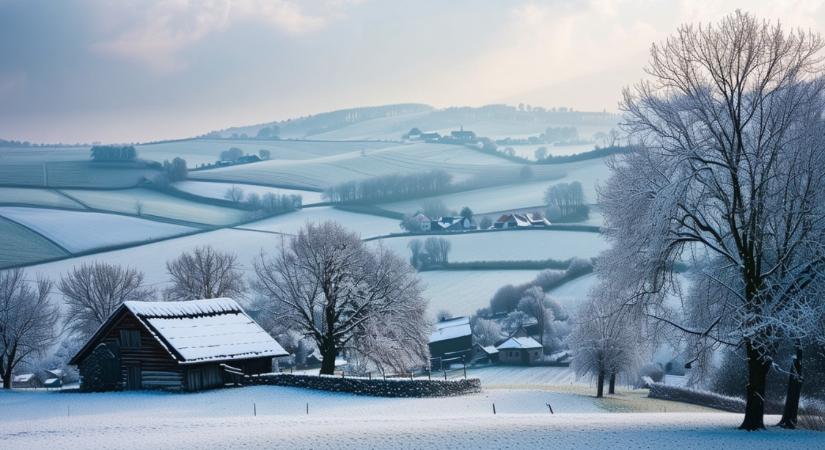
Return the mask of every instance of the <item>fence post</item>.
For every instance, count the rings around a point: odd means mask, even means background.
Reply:
[[[496,408],[494,403],[492,405],[493,413],[495,416],[496,412]]]
[[[466,357],[462,356],[463,367],[464,373],[464,378],[466,381],[467,377],[466,368],[466,363],[465,358]]]
[[[370,381],[371,379],[371,372],[368,372],[368,377]]]
[[[307,401],[306,406],[306,413],[308,416],[309,412],[309,404]]]
[[[257,403],[253,402],[253,416],[254,416],[258,415],[256,413],[256,404]]]
[[[427,370],[428,380],[431,381],[431,370],[429,367]]]

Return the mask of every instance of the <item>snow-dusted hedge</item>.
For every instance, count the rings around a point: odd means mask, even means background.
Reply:
[[[345,378],[333,376],[300,375],[288,374],[271,374],[254,377],[252,383],[306,388],[329,391],[350,393],[362,395],[386,397],[434,397],[455,396],[481,392],[480,379],[442,380],[376,379],[356,378]]]
[[[667,385],[660,383],[652,382],[649,377],[645,377],[646,387],[649,387],[649,397],[653,398],[693,404],[731,412],[742,413],[745,411],[745,400],[741,398],[727,396],[707,391]],[[773,414],[781,413],[783,405],[770,402],[765,404],[766,413]]]

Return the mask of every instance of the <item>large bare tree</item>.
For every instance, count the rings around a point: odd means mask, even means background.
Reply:
[[[822,37],[810,32],[786,30],[737,11],[717,24],[680,27],[675,35],[651,49],[648,79],[624,91],[625,131],[640,147],[610,164],[614,174],[600,194],[609,238],[614,245],[606,257],[606,275],[625,282],[626,305],[657,321],[665,295],[674,285],[673,266],[679,259],[692,255],[712,261],[706,276],[722,285],[736,299],[735,308],[718,308],[699,328],[670,323],[684,333],[746,348],[748,370],[746,411],[741,429],[763,429],[765,381],[778,340],[797,333],[787,318],[793,315],[811,283],[822,277],[825,161],[823,123]],[[723,324],[732,325],[722,337],[715,330]],[[732,271],[734,276],[723,279],[718,274]]]
[[[196,247],[192,252],[184,252],[176,259],[169,261],[166,265],[172,284],[165,292],[166,298],[170,300],[185,300],[204,299],[224,297],[242,297],[246,291],[246,284],[235,254],[219,251],[210,246]]]
[[[40,278],[34,281],[26,281],[26,273],[21,269],[0,271],[0,372],[3,378],[3,389],[11,388],[13,372],[19,364],[34,356],[43,354],[56,339],[56,325],[59,318],[59,310],[48,300],[53,284],[48,280]]]
[[[407,262],[383,248],[369,249],[356,234],[348,231],[335,222],[326,222],[321,224],[307,224],[295,236],[284,242],[276,254],[269,257],[262,254],[255,264],[258,291],[271,300],[272,308],[278,319],[290,324],[303,334],[314,340],[323,358],[321,374],[333,374],[335,359],[343,348],[358,338],[361,349],[391,348],[396,355],[403,355],[402,360],[415,361],[427,354],[427,336],[428,324],[425,318],[426,304],[421,296],[421,287],[413,269]],[[391,367],[390,361],[380,355],[372,354],[375,360]]]
[[[127,268],[103,262],[92,262],[75,267],[62,277],[58,284],[58,289],[63,296],[66,304],[66,328],[77,337],[83,339],[89,337],[124,301],[146,301],[154,298],[154,292],[143,284],[144,274],[133,268]]]

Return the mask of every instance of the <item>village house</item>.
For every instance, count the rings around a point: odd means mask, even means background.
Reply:
[[[431,367],[435,370],[447,369],[451,364],[469,363],[473,354],[473,348],[472,331],[470,326],[468,317],[457,317],[440,321],[435,324],[436,329],[431,335],[429,342],[429,346],[431,357]]]
[[[38,388],[43,386],[41,380],[33,373],[27,373],[23,374],[19,374],[12,377],[12,387],[17,388]]]
[[[496,347],[492,345],[488,346],[483,346],[476,343],[474,353],[473,362],[480,364],[492,364],[497,363],[499,359],[498,356],[499,351]]]
[[[463,125],[459,131],[452,131],[450,135],[452,139],[457,141],[469,143],[473,143],[477,141],[477,137],[475,133],[471,131],[467,131],[463,130]]]
[[[469,218],[458,216],[445,216],[432,221],[430,225],[430,230],[435,231],[465,231],[475,229],[477,228]]]
[[[551,225],[550,221],[542,215],[538,213],[514,213],[512,214],[503,214],[494,222],[492,228],[498,229],[521,228],[543,228]]]
[[[242,375],[271,372],[273,358],[287,355],[286,351],[231,298],[171,302],[125,302],[110,316],[72,359],[69,364],[78,366],[81,378],[80,389],[86,391],[151,389],[163,389],[193,391],[222,386],[228,381]]]
[[[414,221],[418,224],[419,230],[423,232],[426,232],[431,230],[432,219],[431,219],[426,215],[419,211],[415,213],[412,217]]]
[[[531,365],[543,359],[543,346],[533,338],[529,337],[511,337],[495,347],[498,350],[499,360],[502,364]]]

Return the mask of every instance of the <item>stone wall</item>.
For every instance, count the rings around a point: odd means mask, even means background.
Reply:
[[[261,384],[296,387],[371,396],[388,397],[434,397],[455,396],[481,392],[481,384],[479,379],[443,380],[375,379],[352,377],[345,378],[338,376],[300,375],[286,374],[268,374],[249,378],[250,384]]]

